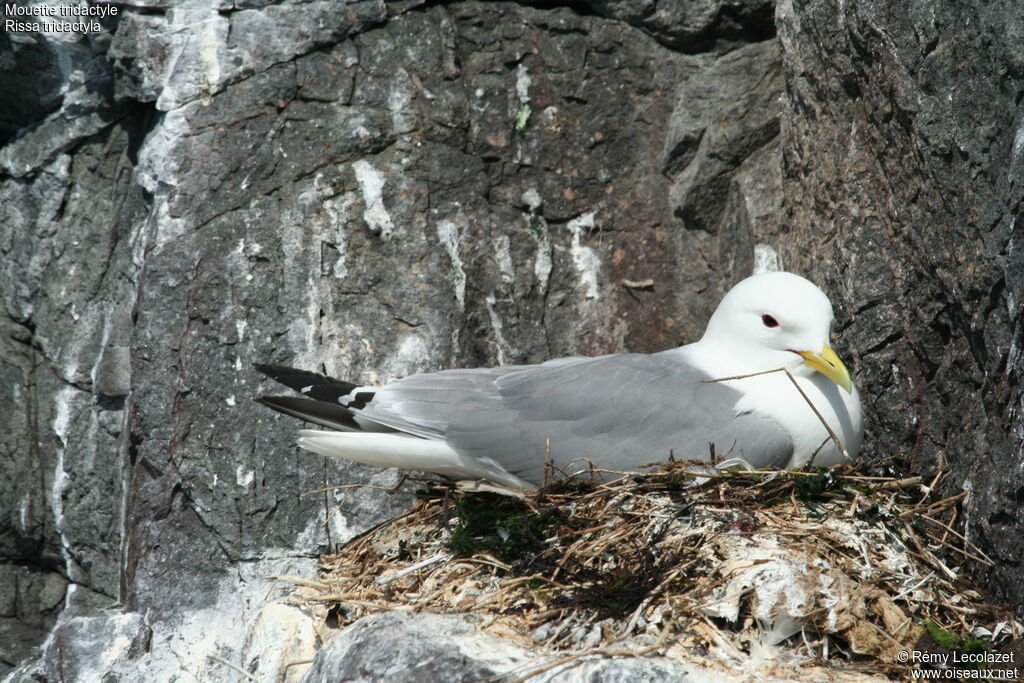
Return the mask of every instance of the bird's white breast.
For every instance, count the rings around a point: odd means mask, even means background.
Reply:
[[[784,372],[777,372],[722,382],[743,394],[735,407],[736,414],[752,413],[775,421],[789,433],[793,441],[795,451],[788,467],[801,467],[814,455],[814,465],[823,466],[845,462],[841,454],[818,417]],[[791,374],[810,401],[843,443],[850,457],[855,458],[861,446],[863,427],[860,398],[856,388],[849,395],[829,379],[798,362]],[[714,378],[744,375],[772,368],[754,368],[719,350],[698,342],[678,349],[680,358]]]

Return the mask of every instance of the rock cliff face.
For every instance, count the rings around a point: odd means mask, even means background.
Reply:
[[[396,474],[321,460],[293,447],[293,428],[248,401],[260,389],[251,362],[286,362],[366,382],[446,367],[534,361],[565,354],[656,350],[695,340],[720,294],[759,263],[800,271],[824,286],[837,306],[841,347],[867,397],[871,455],[904,452],[917,470],[951,469],[951,486],[969,487],[969,532],[1001,564],[983,579],[997,599],[1018,603],[1024,485],[1020,339],[1024,268],[1015,221],[1020,211],[1024,10],[1010,0],[977,8],[818,1],[738,2],[443,3],[406,1],[129,3],[95,34],[5,33],[0,42],[6,88],[0,89],[0,244],[2,283],[0,486],[0,663],[14,678],[116,675],[160,681],[184,670],[211,681],[234,676],[226,661],[259,677],[300,676],[318,638],[307,615],[269,600],[273,575],[311,573],[317,554],[403,509],[409,497],[368,489],[299,495],[331,484],[365,482],[391,486]]]
[[[843,345],[865,380],[870,441],[879,452],[906,453],[911,468],[932,473],[941,467],[953,473],[952,485],[973,491],[966,506],[970,535],[996,557],[999,565],[982,578],[997,601],[1019,605],[1024,598],[1019,578],[1024,557],[1024,451],[1024,397],[1020,386],[1024,264],[1019,221],[1024,187],[1024,120],[1020,104],[1024,90],[1024,6],[1014,2],[966,3],[940,7],[917,3],[858,2],[845,5],[782,0],[776,16],[788,84],[781,126],[786,180],[783,191],[784,223],[794,234],[815,234],[787,264],[814,275],[840,301]]]

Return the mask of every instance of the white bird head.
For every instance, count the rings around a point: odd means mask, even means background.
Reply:
[[[815,285],[802,277],[786,272],[767,272],[751,276],[734,286],[724,297],[709,322],[702,341],[726,350],[742,361],[742,365],[754,372],[783,367],[798,375],[807,376],[819,371],[848,392],[852,392],[852,382],[848,370],[829,345],[834,310],[827,296]]]

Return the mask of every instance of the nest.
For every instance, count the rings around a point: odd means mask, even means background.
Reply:
[[[473,613],[487,616],[485,630],[552,655],[552,663],[523,678],[582,655],[644,655],[653,653],[733,674],[799,677],[811,675],[809,667],[827,667],[834,678],[844,673],[903,677],[907,671],[902,652],[965,645],[981,635],[984,646],[1018,636],[1019,625],[1007,611],[988,606],[965,578],[967,564],[992,562],[955,529],[962,494],[940,499],[935,494],[941,475],[924,487],[920,478],[872,477],[844,467],[812,472],[716,471],[690,463],[667,463],[640,474],[612,473],[619,478],[605,483],[592,476],[561,479],[535,492],[514,492],[484,485],[473,491],[431,482],[408,512],[347,542],[336,554],[323,557],[319,581],[301,581],[298,598],[327,607],[340,626],[371,613],[400,608],[442,613]]]

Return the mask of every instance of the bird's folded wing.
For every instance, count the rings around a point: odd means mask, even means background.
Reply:
[[[678,459],[707,459],[711,442],[719,456],[740,456],[755,467],[787,464],[792,451],[792,440],[776,423],[751,414],[736,415],[735,407],[740,395],[735,389],[702,381],[706,377],[677,358],[663,354],[626,354],[593,358],[566,358],[536,366],[448,371],[412,376],[379,389],[371,402],[354,413],[395,429],[429,439],[442,440],[462,455],[494,462],[510,472],[529,481],[543,481],[546,460],[561,469],[580,470],[588,465],[575,459],[590,458],[598,468],[629,471],[643,464],[667,459],[671,452]]]

